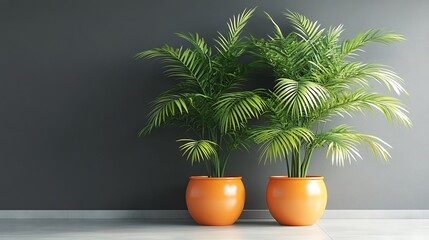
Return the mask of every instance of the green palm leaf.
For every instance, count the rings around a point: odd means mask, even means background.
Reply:
[[[326,82],[326,87],[330,89],[334,89],[336,90],[342,88],[351,89],[357,86],[366,87],[370,87],[369,80],[371,79],[386,86],[390,90],[392,90],[399,95],[403,94],[401,93],[407,94],[407,92],[402,85],[403,85],[403,80],[394,72],[381,65],[375,64],[365,64],[358,62],[346,62],[340,67],[337,72],[333,73],[330,82]]]
[[[261,145],[260,150],[261,154],[260,161],[264,158],[264,163],[269,162],[275,161],[278,159],[285,158],[288,154],[290,152],[294,150],[298,150],[303,142],[311,142],[313,138],[313,134],[311,130],[306,128],[300,127],[294,127],[284,128],[280,126],[268,126],[264,127],[257,127],[251,130],[250,138],[256,143]]]
[[[379,157],[383,160],[388,161],[391,157],[391,156],[385,147],[387,147],[391,148],[391,146],[387,143],[381,139],[375,136],[362,134],[358,134],[359,139],[369,145],[374,156],[375,157]]]
[[[135,56],[138,58],[160,58],[163,62],[167,63],[165,73],[168,77],[174,77],[186,81],[189,87],[191,87],[197,91],[205,93],[206,89],[204,79],[206,75],[209,75],[210,71],[210,65],[207,59],[200,56],[198,51],[194,51],[190,49],[176,48],[171,47],[167,45],[161,48],[156,48],[139,53]]]
[[[405,40],[404,36],[402,35],[389,32],[385,32],[381,29],[371,29],[365,32],[357,34],[353,39],[348,40],[344,41],[341,47],[341,53],[342,57],[349,56],[355,56],[357,51],[362,51],[360,48],[368,44],[368,43],[375,42],[387,44],[391,43]]]
[[[305,40],[309,41],[313,41],[318,39],[323,34],[324,30],[325,29],[320,29],[320,23],[319,25],[317,21],[314,22],[310,20],[306,17],[305,16],[295,12],[289,11],[285,13],[284,14],[291,23],[293,27],[297,30],[297,34],[302,38]]]
[[[267,12],[264,12],[264,13],[268,20],[270,20],[273,25],[274,29],[274,37],[271,37],[271,39],[283,39],[284,37],[282,32],[279,26],[278,25],[273,19]]]
[[[332,164],[343,166],[345,161],[351,162],[351,160],[356,160],[356,158],[362,158],[358,150],[357,145],[359,144],[359,140],[355,136],[350,134],[348,130],[343,124],[334,128],[329,131],[316,135],[314,141],[313,146],[318,147],[327,146],[327,151],[326,156],[331,155]]]
[[[183,156],[187,155],[186,156],[188,160],[190,159],[192,164],[195,162],[199,162],[203,160],[208,160],[212,157],[217,157],[217,149],[216,149],[218,145],[215,142],[207,140],[203,140],[183,139],[179,139],[178,142],[186,142],[180,146],[179,149],[183,152]]]
[[[295,117],[305,116],[309,114],[311,110],[313,110],[319,107],[328,99],[329,95],[328,91],[321,85],[317,83],[309,81],[298,81],[290,79],[280,78],[274,88],[274,93],[278,96],[280,103],[284,105],[284,110],[288,113]]]
[[[226,37],[220,32],[218,33],[219,37],[215,40],[219,47],[216,47],[219,53],[225,57],[229,54],[233,53],[235,51],[231,51],[240,43],[240,36],[249,19],[250,19],[256,8],[250,9],[249,10],[245,9],[242,13],[232,17],[227,24],[229,32]]]
[[[185,94],[178,95],[174,94],[162,94],[152,102],[152,109],[149,114],[148,120],[148,124],[139,133],[139,135],[149,134],[153,128],[161,126],[164,122],[165,123],[169,118],[179,114],[189,113],[188,104],[188,96]]]
[[[384,84],[389,90],[393,90],[394,91],[399,95],[401,95],[401,93],[408,94],[407,92],[402,85],[403,80],[394,72],[388,69],[381,66],[382,65],[369,64],[365,64],[366,66],[364,72],[364,74],[378,82]]]
[[[203,59],[198,61],[201,61],[200,64],[206,64],[206,66],[204,66],[204,70],[211,72],[212,70],[212,62],[211,58],[212,56],[212,52],[210,48],[207,45],[204,39],[200,37],[198,33],[194,34],[190,33],[186,34],[181,33],[177,33],[177,34],[180,38],[184,39],[193,45],[196,53],[198,53],[198,59]]]
[[[339,41],[341,35],[344,30],[343,27],[343,25],[339,25],[336,27],[330,27],[326,33],[326,35],[323,41],[325,45],[325,47],[333,48],[337,48],[337,44]]]
[[[221,96],[218,101],[214,106],[215,115],[219,121],[221,132],[226,133],[230,130],[237,130],[243,127],[245,125],[242,123],[247,123],[248,119],[254,118],[258,118],[263,112],[265,107],[265,102],[256,92],[252,91],[243,91],[241,92],[227,93]]]
[[[404,103],[398,99],[393,97],[380,95],[377,93],[368,93],[364,87],[352,93],[345,92],[337,98],[333,98],[329,104],[324,107],[322,111],[318,112],[315,117],[321,121],[329,120],[331,116],[336,115],[342,116],[347,115],[351,116],[353,112],[363,112],[364,109],[380,111],[389,122],[394,120],[400,124],[411,127],[412,123],[408,115],[408,111],[405,107]]]
[[[391,147],[388,144],[379,138],[374,136],[362,134],[354,130],[350,127],[346,125],[339,125],[326,132],[316,135],[313,142],[311,146],[314,148],[325,146],[327,146],[327,152],[326,156],[331,155],[332,164],[343,166],[347,160],[351,164],[351,160],[355,160],[358,158],[362,158],[358,150],[357,146],[362,143],[366,143],[370,146],[375,157],[380,156],[383,160],[387,160],[391,157],[385,147]]]
[[[210,58],[211,54],[211,50],[207,45],[204,39],[205,38],[200,37],[198,33],[194,34],[190,33],[185,34],[183,33],[177,33],[176,35],[183,39],[184,39],[193,45],[195,50],[197,51],[203,56],[208,59]]]

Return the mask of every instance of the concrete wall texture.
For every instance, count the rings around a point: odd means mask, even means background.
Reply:
[[[172,84],[173,80],[164,78],[160,62],[154,61],[138,61],[133,59],[134,53],[168,43],[177,46],[182,44],[173,33],[178,32],[197,32],[209,40],[218,30],[225,31],[227,19],[245,8],[260,7],[245,31],[261,37],[273,31],[261,12],[267,11],[287,30],[288,24],[281,12],[287,9],[297,11],[326,26],[344,24],[346,38],[373,27],[382,27],[404,34],[408,41],[388,46],[370,45],[361,60],[389,65],[405,80],[410,97],[401,97],[409,107],[414,128],[407,129],[389,124],[378,114],[336,120],[356,125],[363,132],[380,136],[394,147],[391,152],[393,158],[390,163],[374,160],[369,151],[363,151],[363,159],[344,167],[332,166],[321,151],[314,158],[309,174],[325,176],[329,194],[328,209],[429,209],[427,179],[429,160],[427,148],[429,131],[427,107],[429,103],[428,90],[429,34],[429,2],[421,0],[399,1],[342,0],[306,1],[281,0],[251,1],[226,0],[208,1],[187,0],[177,1],[90,0],[38,1],[0,1],[0,209],[185,209],[184,193],[189,176],[205,174],[203,166],[190,167],[177,150],[175,139],[188,136],[178,129],[158,129],[149,136],[137,139],[137,132],[145,124],[149,101]],[[226,174],[243,176],[247,192],[246,209],[266,209],[265,190],[269,175],[284,175],[285,164],[269,165],[258,164],[257,148],[248,152],[235,153]]]

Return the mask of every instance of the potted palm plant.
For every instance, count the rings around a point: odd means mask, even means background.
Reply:
[[[311,225],[320,218],[325,208],[327,200],[326,187],[321,176],[307,176],[313,153],[318,148],[326,147],[327,156],[331,155],[332,163],[341,165],[361,157],[358,150],[358,144],[368,144],[373,154],[387,161],[390,157],[387,150],[388,144],[378,137],[361,133],[344,123],[327,129],[326,123],[336,116],[352,115],[366,111],[380,111],[386,119],[407,126],[412,126],[404,105],[399,99],[374,92],[370,85],[371,81],[379,82],[397,94],[406,94],[402,81],[394,72],[381,65],[360,62],[355,59],[363,46],[375,42],[386,44],[403,40],[403,36],[378,29],[373,29],[358,34],[352,39],[341,41],[340,36],[343,30],[341,26],[322,29],[319,24],[298,13],[287,11],[285,15],[295,30],[285,36],[276,22],[267,13],[267,18],[273,23],[275,31],[268,39],[252,39],[255,54],[270,67],[276,80],[275,86],[266,99],[265,124],[254,128],[250,136],[260,146],[261,160],[271,162],[278,160],[286,160],[287,176],[270,176],[266,194],[268,207],[273,217],[282,225]]]
[[[193,137],[176,140],[182,144],[179,148],[191,163],[202,162],[206,166],[207,176],[191,176],[186,191],[186,200],[188,211],[196,222],[203,225],[226,225],[233,224],[241,214],[244,204],[245,192],[241,177],[225,176],[226,168],[231,152],[240,148],[246,148],[247,123],[249,119],[258,117],[263,111],[265,103],[257,91],[244,91],[240,85],[246,80],[247,65],[242,64],[239,59],[245,51],[247,46],[240,36],[255,9],[250,9],[232,17],[228,23],[228,34],[220,34],[214,40],[217,44],[214,49],[208,46],[203,38],[196,34],[178,34],[179,37],[191,44],[190,48],[181,47],[177,48],[167,45],[138,53],[137,58],[160,58],[166,65],[166,75],[178,80],[174,87],[161,94],[153,101],[147,124],[141,131],[140,135],[148,134],[154,128],[164,125],[178,126],[186,129],[188,134],[193,134]]]

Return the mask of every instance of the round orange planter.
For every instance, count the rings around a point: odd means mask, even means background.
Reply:
[[[186,191],[186,202],[189,213],[196,222],[201,225],[221,226],[226,225],[231,225],[238,219],[242,212],[245,200],[245,189],[241,177],[232,177],[210,178],[206,176],[191,176]]]
[[[315,177],[311,176],[303,178],[291,178],[284,176],[271,176],[267,187],[266,196],[267,203],[270,213],[276,221],[282,225],[301,226],[313,225],[322,215],[326,207],[327,199],[327,192],[323,177]]]

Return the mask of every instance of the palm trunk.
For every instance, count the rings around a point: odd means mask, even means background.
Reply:
[[[303,162],[301,167],[302,177],[306,177],[307,175],[308,170],[310,163],[312,155],[314,151],[314,148],[308,148],[305,150],[305,154]]]
[[[292,151],[292,167],[291,165],[292,170],[291,177],[300,177],[301,175],[300,157],[300,150],[298,149],[296,149]]]
[[[289,165],[289,161],[288,156],[287,154],[285,157],[286,166],[287,170],[287,176],[290,177],[291,177],[291,169]]]
[[[227,153],[222,165],[221,177],[223,177],[225,174],[226,165],[227,165],[231,152],[232,151],[228,151],[228,153]]]

